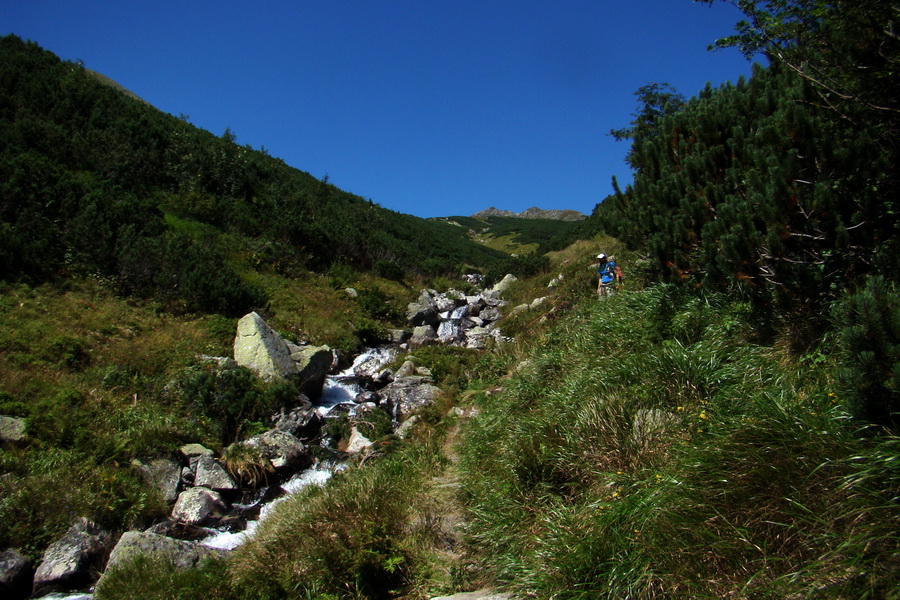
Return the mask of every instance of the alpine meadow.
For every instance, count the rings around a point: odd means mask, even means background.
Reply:
[[[848,599],[900,599],[900,124],[900,5],[894,0],[733,0],[745,18],[712,47],[737,48],[756,63],[751,76],[686,95],[660,81],[636,89],[634,118],[609,134],[627,144],[633,183],[619,185],[582,220],[529,219],[492,208],[480,215],[424,219],[392,211],[238,142],[234,131],[214,134],[158,110],[109,79],[12,34],[0,39],[0,588],[3,598],[39,598],[56,591],[101,600],[329,600]],[[595,256],[613,254],[625,277],[612,294],[599,296]]]

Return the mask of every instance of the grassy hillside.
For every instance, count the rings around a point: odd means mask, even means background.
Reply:
[[[120,294],[162,300],[170,309],[235,314],[266,304],[266,290],[249,283],[248,271],[270,271],[287,278],[306,271],[324,272],[337,263],[393,279],[456,273],[460,268],[485,269],[505,255],[475,243],[459,228],[389,211],[368,200],[346,193],[259,150],[238,144],[233,131],[217,136],[161,112],[101,81],[78,64],[63,61],[33,44],[8,35],[0,41],[0,276],[5,280],[50,281],[72,275],[97,275],[106,279]]]
[[[579,222],[547,219],[529,219],[513,217],[489,216],[482,218],[455,216],[435,219],[465,230],[471,239],[487,247],[513,255],[525,255],[537,252],[544,246],[562,237],[566,237],[579,226]]]
[[[484,355],[439,348],[416,351],[418,362],[431,368],[446,394],[425,416],[413,437],[390,453],[284,502],[255,539],[223,560],[186,574],[163,564],[140,561],[115,573],[98,592],[98,599],[130,598],[134,589],[153,590],[146,598],[163,598],[177,588],[179,598],[426,598],[490,585],[532,598],[892,598],[900,591],[900,504],[896,495],[898,438],[889,431],[861,427],[847,416],[851,393],[838,375],[847,356],[838,331],[827,331],[815,348],[792,352],[789,335],[766,341],[747,302],[665,284],[643,289],[637,259],[612,239],[580,243],[551,256],[552,269],[509,290],[512,304],[548,295],[540,310],[523,312],[503,323],[516,340]],[[586,264],[600,249],[617,253],[630,276],[625,292],[606,300],[597,300]],[[548,294],[546,282],[562,273],[564,282]]]

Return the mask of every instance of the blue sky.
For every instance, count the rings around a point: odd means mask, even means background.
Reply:
[[[626,184],[632,178],[623,159],[629,147],[607,135],[610,129],[626,126],[636,108],[635,89],[649,82],[668,82],[686,96],[695,95],[708,81],[716,85],[749,73],[750,66],[737,50],[707,52],[707,44],[731,33],[741,14],[723,1],[711,7],[684,0],[517,0],[282,0],[238,1],[8,0],[0,4],[0,32],[31,39],[64,59],[83,60],[86,67],[107,75],[166,113],[188,116],[191,123],[220,135],[229,127],[240,143],[264,149],[294,166],[392,210],[427,217],[470,214],[491,206],[518,212],[533,206],[548,209],[570,208],[587,213],[611,191],[611,176]]]

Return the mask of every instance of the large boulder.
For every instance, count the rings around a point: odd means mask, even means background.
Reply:
[[[110,555],[106,571],[109,571],[137,556],[152,556],[161,558],[180,569],[186,569],[194,567],[204,558],[218,555],[219,551],[206,547],[194,542],[179,540],[149,532],[130,531],[123,534]],[[102,587],[103,583],[102,577],[97,587]]]
[[[24,445],[27,439],[26,432],[26,424],[24,419],[7,416],[0,416],[0,445],[20,446]]]
[[[227,507],[220,494],[210,489],[201,487],[192,487],[181,493],[178,498],[170,516],[176,521],[191,525],[199,525],[211,518],[216,518],[225,514]]]
[[[434,402],[441,392],[440,388],[429,383],[430,379],[422,376],[410,376],[397,379],[380,391],[382,398],[382,406],[386,408],[395,420],[402,422],[408,418],[416,411]]]
[[[10,549],[0,552],[0,597],[11,600],[18,600],[27,598],[32,592],[32,579],[33,569],[30,561],[24,556],[15,550]]]
[[[174,503],[178,495],[181,478],[182,468],[181,464],[169,458],[160,458],[148,460],[134,460],[132,463],[148,485],[159,490],[168,504]]]
[[[54,592],[85,587],[91,583],[94,572],[100,568],[112,541],[111,535],[107,531],[85,518],[81,518],[67,531],[64,536],[49,546],[44,553],[42,561],[36,571],[33,582],[33,596],[39,596]]]
[[[265,433],[251,438],[241,443],[259,449],[263,456],[270,461],[273,468],[285,475],[300,471],[312,465],[313,460],[306,446],[297,438],[286,431],[272,430]]]
[[[234,480],[220,463],[210,456],[201,456],[196,463],[194,485],[207,488],[218,491],[232,491],[238,489],[238,487]]]
[[[233,347],[236,363],[253,371],[266,381],[273,381],[284,380],[298,374],[298,369],[286,342],[273,330],[268,326],[260,315],[253,311],[239,320]]]
[[[302,392],[311,396],[316,396],[320,394],[326,377],[332,366],[334,356],[330,347],[326,346],[290,346],[291,350],[290,357],[294,364],[295,372],[292,377],[297,383]]]

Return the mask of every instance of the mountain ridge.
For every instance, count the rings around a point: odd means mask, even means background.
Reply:
[[[567,221],[575,221],[587,219],[587,215],[571,209],[556,209],[546,210],[535,207],[531,207],[520,213],[516,213],[506,210],[501,210],[492,206],[487,209],[475,213],[470,217],[481,219],[493,216],[508,217],[528,219],[545,219]]]

